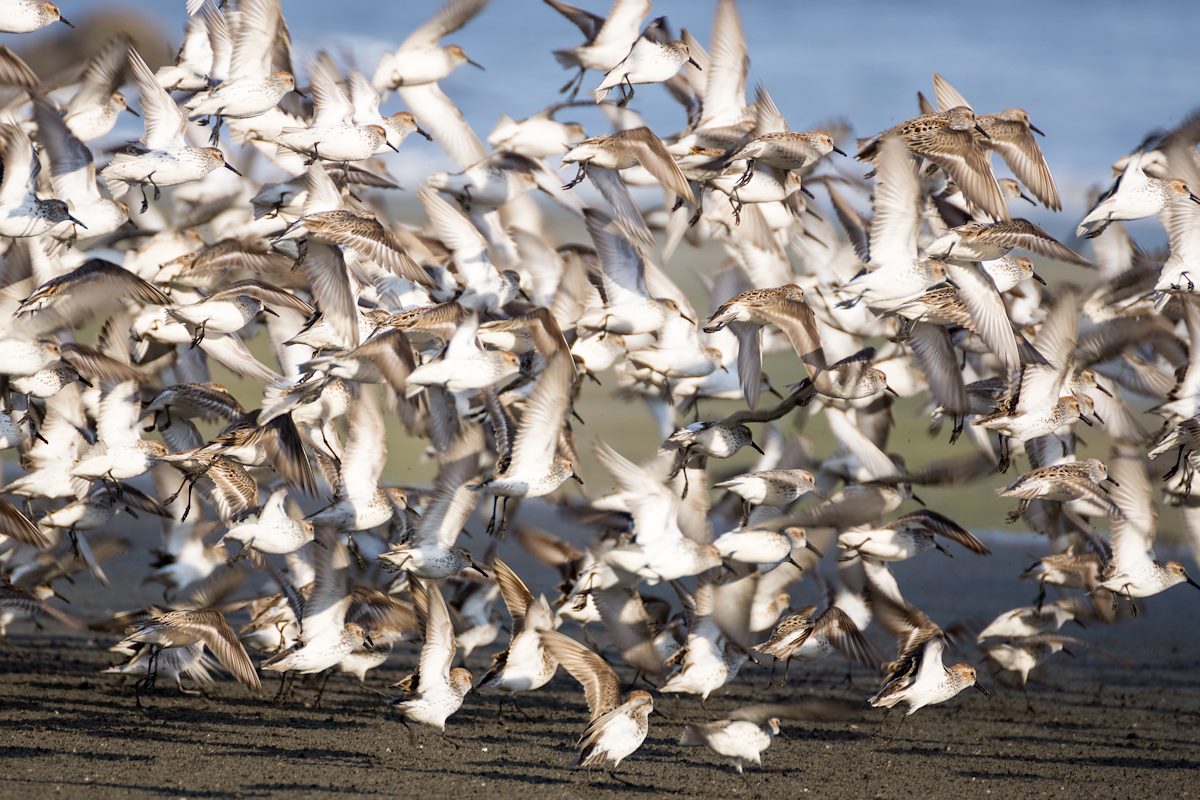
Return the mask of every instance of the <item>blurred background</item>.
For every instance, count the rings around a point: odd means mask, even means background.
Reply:
[[[1133,5],[1123,0],[1093,0],[1083,3],[1018,0],[990,4],[923,0],[862,0],[850,3],[743,0],[739,3],[751,58],[750,81],[765,84],[794,128],[812,127],[835,118],[848,122],[858,136],[870,135],[916,115],[916,91],[931,95],[931,73],[940,71],[982,112],[1022,106],[1047,136],[1041,143],[1065,200],[1065,213],[1037,218],[1058,233],[1073,228],[1089,188],[1105,180],[1115,158],[1135,147],[1149,130],[1175,125],[1196,106],[1194,33],[1200,28],[1200,2],[1171,0]],[[488,69],[458,69],[441,85],[483,137],[503,112],[520,119],[558,100],[558,88],[571,76],[553,60],[551,49],[579,44],[580,32],[541,0],[494,0],[469,26],[448,38]],[[331,2],[284,0],[284,11],[294,42],[299,72],[320,48],[370,74],[384,49],[391,49],[436,11],[442,0],[338,0]],[[83,30],[103,15],[161,35],[167,43],[143,53],[151,62],[174,54],[186,20],[183,0],[63,0],[63,12]],[[651,14],[667,16],[673,30],[683,27],[708,44],[714,4],[705,0],[655,0]],[[663,88],[640,88],[634,106],[660,136],[681,129],[686,117]],[[446,165],[437,148],[413,140],[391,166],[396,176],[411,183]],[[50,56],[63,59],[78,57],[66,44],[73,34],[60,25],[10,43],[18,48],[52,44]],[[581,108],[561,118],[577,117],[591,132],[607,128],[599,112]],[[606,15],[611,0],[575,0],[576,5]],[[600,78],[590,73],[584,87],[590,89]]]

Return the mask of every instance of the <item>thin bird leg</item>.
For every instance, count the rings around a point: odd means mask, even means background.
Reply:
[[[587,161],[580,162],[576,176],[569,182],[562,187],[564,191],[569,190],[583,181],[586,176]]]
[[[1182,444],[1178,449],[1176,461],[1172,468],[1163,475],[1163,481],[1169,481],[1178,471],[1182,462],[1184,454],[1184,447]]]
[[[216,121],[212,128],[209,140],[209,144],[214,147],[218,144],[220,131],[222,124],[222,115],[224,108],[222,107],[216,111]]]
[[[633,787],[637,785],[617,775],[614,767],[608,767],[607,772],[608,776],[613,780],[624,785]]]
[[[580,67],[577,73],[565,84],[560,88],[559,93],[566,93],[570,91],[568,100],[573,101],[577,95],[587,69]]]
[[[751,503],[743,497],[742,502],[742,507],[739,526],[744,528],[747,524],[751,513]]]
[[[333,667],[326,670],[319,690],[313,705],[313,708],[319,708],[327,684],[333,672]]]
[[[157,201],[161,198],[161,189],[153,179],[154,172],[151,172],[146,178],[146,182],[149,182],[154,191],[154,200]]]
[[[438,738],[443,742],[452,745],[455,749],[459,749],[462,746],[457,742],[450,738],[443,732],[438,735]]]
[[[729,197],[732,213],[734,217],[735,225],[740,225],[740,215],[744,204],[738,196],[736,189],[729,195]]]
[[[740,189],[749,183],[754,174],[756,159],[747,159],[747,163],[746,168],[743,174],[735,185],[735,189]]]
[[[492,535],[496,528],[497,511],[499,500],[499,495],[493,495],[493,503],[491,515],[486,531],[487,534]]]
[[[618,101],[617,106],[623,108],[634,98],[634,89],[627,73],[624,77],[624,82],[620,86],[622,90],[622,100]],[[626,91],[626,86],[629,89]]]
[[[893,732],[887,743],[890,743],[895,740],[896,737],[899,733],[905,722],[907,718],[908,714],[901,715],[901,720],[899,724]]]
[[[320,160],[319,149],[319,142],[315,142],[313,146],[311,156],[304,162],[306,166],[310,166],[317,161]]]

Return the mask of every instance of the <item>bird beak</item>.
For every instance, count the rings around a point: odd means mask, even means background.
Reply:
[[[368,635],[364,634],[364,643],[367,649],[373,650],[375,646],[372,638]]]
[[[991,138],[989,134],[984,130],[982,126],[977,123],[974,128],[985,138],[990,140]]]
[[[1094,423],[1089,419],[1085,416],[1081,414],[1079,417],[1080,420],[1090,427],[1094,427]]]
[[[486,68],[477,62],[467,57],[465,62],[483,71],[486,71]]]
[[[1110,483],[1115,486],[1119,487],[1121,484],[1114,479],[1110,477],[1106,476],[1103,480]]]
[[[396,146],[385,140],[385,142],[386,146],[394,152],[399,152],[398,148]]]
[[[1030,276],[1035,280],[1044,286],[1047,285],[1046,280],[1041,276],[1035,272]]]
[[[228,162],[224,162],[224,167],[238,176],[242,176],[241,172]]]
[[[692,325],[696,325],[696,320],[680,311],[680,317],[692,324]]]
[[[1097,384],[1095,388],[1103,394],[1109,397],[1113,396],[1111,392],[1102,386]]]
[[[832,147],[832,151],[839,154],[843,156],[847,156],[847,153],[835,145]]]
[[[824,558],[822,551],[815,546],[812,542],[806,540],[805,547],[807,549],[814,553],[819,558]]]
[[[85,229],[86,230],[88,226],[76,218],[69,215],[67,219],[76,225]]]
[[[1036,202],[1022,191],[1018,195],[1020,199],[1026,200],[1029,204],[1036,206]]]
[[[694,58],[689,57],[687,62],[693,66],[699,71],[703,71],[701,65],[693,59]]]
[[[910,497],[916,502],[923,506],[927,507],[927,504],[917,495],[914,492]]]
[[[140,118],[141,117],[140,113],[136,110],[128,106],[126,106],[124,110],[128,113]]]
[[[761,455],[765,455],[765,453],[758,444],[751,439],[749,443],[750,446]]]
[[[1185,582],[1190,585],[1200,590],[1200,584],[1194,579],[1189,576],[1185,575]]]
[[[1200,197],[1190,192],[1189,193],[1189,198],[1193,201],[1199,204],[1200,204]]]
[[[483,566],[472,560],[470,566],[470,568],[476,571],[485,577],[489,577],[489,574]]]
[[[974,685],[976,689],[990,699],[992,697],[992,693],[982,685],[977,682]]]
[[[1029,127],[1031,131],[1041,136],[1045,136],[1044,132],[1036,126],[1031,123],[1030,122]]]
[[[273,316],[279,317],[279,314],[272,309],[268,307],[264,306],[262,310],[264,313],[269,314]]]
[[[580,485],[583,486],[585,481],[576,473],[572,472],[570,477]]]
[[[60,15],[60,16],[58,21],[67,26],[74,29],[76,26],[65,18]]]
[[[423,137],[428,141],[432,142],[433,140],[432,136],[427,132],[421,128],[417,126],[416,132]]]
[[[898,393],[891,387],[885,384],[884,391],[890,394],[895,397],[899,397]]]

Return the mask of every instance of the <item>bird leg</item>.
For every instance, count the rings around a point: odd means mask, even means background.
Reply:
[[[310,166],[320,159],[319,152],[319,142],[315,142],[313,146],[312,151],[309,158],[304,162],[305,166]]]
[[[322,681],[319,690],[312,707],[314,708],[319,708],[326,686],[333,673],[333,668],[331,667],[325,671],[324,679]]]
[[[618,107],[623,108],[627,106],[634,96],[634,89],[627,73],[624,77],[623,83],[619,84],[623,97],[617,104]],[[625,90],[627,86],[629,90]]]
[[[199,324],[193,336],[189,349],[194,349],[202,342],[205,336],[207,320],[205,320]]]
[[[586,68],[580,67],[576,75],[572,77],[569,81],[560,88],[559,93],[566,93],[570,91],[568,101],[573,101],[576,97],[581,86],[586,72]]]
[[[753,176],[755,169],[756,160],[752,158],[747,160],[746,168],[743,174],[735,184],[734,189],[740,189],[749,183]]]
[[[607,767],[607,775],[613,780],[627,786],[634,787],[639,786],[617,775],[614,767]]]
[[[1171,469],[1164,474],[1162,480],[1165,481],[1169,481],[1179,470],[1183,460],[1184,452],[1184,447],[1182,444],[1178,449],[1177,460]]]
[[[290,693],[291,686],[294,682],[294,676],[291,670],[284,672],[281,676],[280,687],[272,702],[276,704],[282,704]]]
[[[742,502],[742,507],[739,526],[743,528],[747,525],[751,511],[751,503],[743,497]]]
[[[577,173],[573,179],[562,187],[564,191],[570,190],[584,180],[586,173],[587,161],[582,161],[579,165]]]
[[[443,732],[438,735],[438,738],[443,742],[452,745],[455,749],[459,749],[462,746],[457,742],[450,738]]]
[[[499,495],[493,495],[493,503],[491,515],[486,531],[487,535],[493,535],[496,527],[497,510],[500,497]]]
[[[215,147],[219,141],[219,136],[222,124],[222,115],[224,108],[222,107],[216,111],[216,121],[212,127],[212,131],[209,138],[209,145]]]
[[[887,742],[889,744],[894,741],[904,724],[907,718],[908,714],[901,715],[901,720],[899,724],[892,733]]]
[[[744,204],[740,199],[736,190],[736,188],[729,196],[730,203],[735,224],[740,226],[740,215]]]

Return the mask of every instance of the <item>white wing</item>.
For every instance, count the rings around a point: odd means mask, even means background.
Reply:
[[[919,207],[920,189],[915,163],[901,139],[889,136],[880,143],[877,164],[877,182],[874,199],[874,214],[870,226],[870,261],[880,266],[908,269],[917,258],[917,238],[920,221]]]
[[[134,79],[139,91],[145,132],[142,141],[149,150],[165,150],[184,146],[183,132],[186,126],[186,119],[182,111],[162,87],[158,84],[152,71],[137,51],[132,46],[129,50],[129,58]]]
[[[386,433],[374,387],[364,386],[349,407],[349,438],[341,464],[342,489],[347,496],[360,497],[370,497],[377,489],[379,476],[386,460]]]

